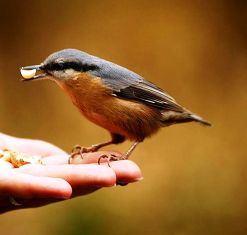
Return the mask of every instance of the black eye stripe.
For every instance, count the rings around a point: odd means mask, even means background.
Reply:
[[[83,64],[76,62],[61,62],[59,63],[51,63],[44,65],[43,66],[44,70],[53,71],[60,71],[68,69],[74,69],[75,71],[79,71],[84,72],[92,70],[97,70],[98,68],[98,66],[94,65]]]

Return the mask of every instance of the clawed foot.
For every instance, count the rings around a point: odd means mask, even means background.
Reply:
[[[71,154],[68,160],[68,164],[70,164],[72,159],[76,156],[79,155],[83,160],[83,155],[84,153],[95,152],[98,150],[98,146],[97,145],[93,145],[90,147],[84,147],[79,145],[75,145],[72,149]]]
[[[101,146],[102,148],[102,144],[97,144],[99,145],[93,145],[90,147],[85,147],[78,145],[74,146],[71,152],[71,154],[68,160],[68,164],[71,164],[73,158],[78,155],[83,159],[84,152],[85,153],[96,152]],[[110,162],[112,161],[125,160],[129,157],[126,155],[118,155],[110,153],[106,153],[108,154],[103,154],[99,157],[98,162],[99,166],[101,164],[101,160],[104,159],[106,159],[106,161],[109,167],[110,167]]]
[[[124,160],[126,159],[125,156],[120,155],[118,156],[110,153],[108,154],[104,154],[99,157],[98,162],[99,166],[101,164],[101,160],[104,159],[106,159],[106,161],[109,167],[110,167],[110,162],[113,161]]]

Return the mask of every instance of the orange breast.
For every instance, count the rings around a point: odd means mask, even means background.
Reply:
[[[61,87],[69,94],[73,102],[84,116],[96,124],[106,129],[112,133],[119,134],[126,137],[128,139],[136,141],[140,141],[154,133],[161,127],[161,114],[159,110],[134,101],[121,99],[113,96],[111,90],[103,84],[100,78],[95,78],[86,73],[82,73],[79,77],[62,82],[58,82]]]

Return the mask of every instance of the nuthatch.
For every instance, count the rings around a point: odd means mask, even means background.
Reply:
[[[174,124],[194,121],[210,127],[210,123],[179,105],[172,97],[163,90],[152,83],[146,80],[139,75],[127,69],[116,64],[75,49],[65,49],[54,53],[47,57],[44,62],[39,65],[28,66],[20,69],[25,81],[50,79],[56,82],[70,97],[73,103],[86,118],[109,131],[112,137],[110,141],[94,145],[87,148],[79,148],[80,154],[84,152],[93,152],[98,150],[102,147],[112,144],[117,144],[121,143],[126,139],[135,142],[123,157],[112,156],[109,160],[127,159],[135,148],[137,144],[158,131],[161,127],[165,127]],[[39,72],[36,76],[37,70]]]

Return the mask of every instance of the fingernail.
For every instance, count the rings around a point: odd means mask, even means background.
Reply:
[[[144,179],[144,177],[139,177],[137,178],[136,178],[132,181],[131,182],[117,181],[117,184],[115,185],[125,186],[129,184],[130,183],[138,182]]]
[[[120,181],[117,181],[117,185],[124,186],[128,185],[128,183]]]
[[[142,181],[144,178],[145,177],[139,177],[135,179],[134,182]]]

